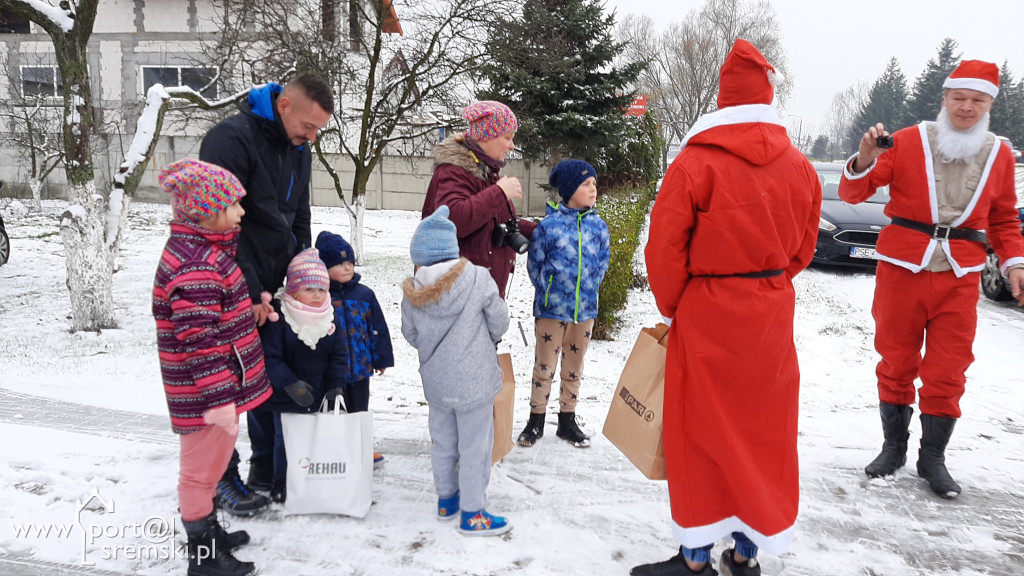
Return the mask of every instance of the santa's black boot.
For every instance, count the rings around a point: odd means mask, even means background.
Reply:
[[[917,466],[918,474],[929,482],[929,486],[936,494],[948,499],[956,498],[961,492],[961,488],[951,477],[945,465],[944,458],[944,452],[950,438],[956,422],[954,418],[943,417],[921,414],[922,435]]]
[[[542,438],[544,433],[545,413],[536,414],[531,412],[527,423],[523,431],[519,436],[517,441],[520,446],[527,447],[533,446],[538,440]]]
[[[884,439],[882,451],[865,469],[866,476],[873,478],[892,475],[895,471],[906,463],[909,435],[909,426],[913,412],[912,407],[880,402],[879,409],[881,417]]]
[[[187,550],[189,561],[187,576],[251,576],[257,572],[253,563],[239,561],[227,550],[223,549],[223,544],[217,536],[217,529],[208,517],[198,521],[183,521],[188,538],[187,545]]]
[[[577,424],[574,412],[559,412],[558,417],[558,427],[556,433],[557,436],[569,442],[575,446],[582,448],[590,446],[590,438],[583,433],[579,428]]]
[[[700,571],[695,572],[689,569],[683,554],[681,546],[677,555],[665,561],[637,566],[631,569],[630,576],[717,576],[718,574],[712,567],[710,562],[706,563]]]

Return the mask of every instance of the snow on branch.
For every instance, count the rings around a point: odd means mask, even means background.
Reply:
[[[46,18],[55,26],[61,29],[66,33],[70,32],[74,28],[75,24],[74,13],[68,4],[69,8],[65,9],[53,6],[43,0],[18,0]],[[46,27],[44,23],[40,23],[40,25]]]

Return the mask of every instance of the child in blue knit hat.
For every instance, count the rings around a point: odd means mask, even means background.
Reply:
[[[421,379],[429,410],[428,421],[431,440],[431,461],[438,502],[437,517],[440,521],[461,518],[458,530],[465,535],[498,535],[510,530],[511,526],[505,518],[486,512],[486,491],[490,478],[493,441],[493,401],[503,385],[495,346],[509,326],[508,311],[488,270],[460,257],[455,225],[448,219],[449,209],[443,205],[417,225],[409,250],[417,272],[403,283],[402,332],[406,339],[419,353]]]
[[[596,170],[584,160],[563,160],[553,167],[548,183],[558,191],[561,203],[549,203],[545,216],[535,229],[528,255],[527,270],[535,289],[534,312],[537,343],[528,423],[518,439],[519,446],[530,447],[543,436],[546,410],[557,365],[561,361],[558,424],[556,435],[577,447],[589,447],[589,438],[578,427],[575,414],[584,362],[598,310],[598,291],[609,264],[609,229],[594,208],[597,196]]]
[[[315,245],[330,277],[330,294],[337,321],[348,340],[349,360],[349,378],[341,392],[347,410],[351,413],[368,411],[370,378],[373,374],[382,375],[387,368],[394,366],[393,350],[389,330],[380,305],[373,290],[361,283],[361,276],[354,271],[355,255],[351,245],[341,236],[324,230],[318,235]],[[384,456],[374,452],[374,466],[383,465]]]

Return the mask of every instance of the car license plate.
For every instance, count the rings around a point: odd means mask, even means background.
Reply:
[[[851,247],[850,252],[850,256],[855,258],[872,259],[877,259],[876,250],[871,248],[859,247]]]

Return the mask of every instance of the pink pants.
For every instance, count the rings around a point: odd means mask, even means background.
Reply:
[[[883,261],[878,264],[873,312],[876,323],[875,346],[882,358],[877,367],[879,399],[883,402],[899,405],[912,405],[917,394],[920,413],[940,417],[959,418],[962,414],[958,403],[965,390],[965,372],[974,359],[972,346],[976,332],[979,272],[972,272],[958,279],[952,271],[915,273]],[[919,377],[922,387],[916,392],[914,382]]]
[[[237,436],[237,427],[234,434],[230,434],[220,426],[210,425],[199,431],[180,436],[180,471],[178,489],[180,513],[183,521],[196,521],[208,517],[213,511],[217,483],[223,475],[233,451]]]

